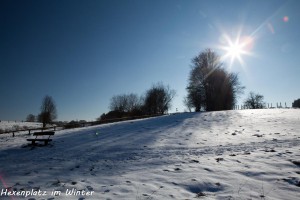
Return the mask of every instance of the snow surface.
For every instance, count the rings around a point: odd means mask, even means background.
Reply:
[[[0,192],[0,199],[80,199],[202,199],[300,199],[300,110],[290,109],[271,109],[269,110],[250,110],[195,113],[186,113],[141,120],[129,121],[70,130],[56,131],[50,146],[31,147],[25,139],[32,136],[18,134],[14,139],[10,134],[0,135],[0,191],[8,187],[11,191],[47,191],[46,196],[33,195],[28,197],[8,196]],[[92,192],[92,196],[80,195],[66,195],[66,189],[73,189],[79,191]],[[51,191],[61,191],[60,195],[55,196]]]

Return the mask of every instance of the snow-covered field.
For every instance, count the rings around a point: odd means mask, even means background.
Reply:
[[[42,126],[42,124],[41,123],[33,122],[25,122],[9,121],[0,121],[0,135],[3,132],[14,131],[30,129],[35,128],[41,128]]]
[[[74,199],[78,200],[89,199],[197,199],[300,199],[300,110],[288,109],[276,109],[272,110],[251,110],[196,113],[187,113],[133,121],[115,123],[80,129],[57,131],[50,146],[28,147],[26,139],[28,135],[18,135],[14,138],[9,135],[0,135],[0,199]],[[85,194],[77,195],[66,195],[72,189]],[[31,192],[33,196],[16,196]],[[8,192],[5,188],[9,188],[12,196],[7,196]]]

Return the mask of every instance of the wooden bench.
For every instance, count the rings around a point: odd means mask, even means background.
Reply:
[[[48,143],[49,142],[53,140],[49,138],[53,135],[54,135],[55,132],[53,131],[47,131],[43,132],[34,132],[33,135],[37,137],[31,139],[27,139],[27,141],[31,141],[33,146],[34,145],[36,144],[36,141],[43,142],[44,140],[44,144],[47,145]]]

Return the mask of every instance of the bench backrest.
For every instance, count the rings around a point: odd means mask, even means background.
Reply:
[[[53,131],[46,131],[44,132],[34,132],[33,135],[35,136],[37,136],[50,135],[48,136],[53,135],[56,133]]]

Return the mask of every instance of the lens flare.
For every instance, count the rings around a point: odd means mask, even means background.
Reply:
[[[223,60],[230,59],[230,67],[232,66],[236,59],[241,65],[244,65],[244,62],[242,58],[243,55],[250,55],[254,44],[254,40],[253,37],[249,36],[242,36],[242,37],[238,35],[235,39],[230,38],[229,36],[225,34],[223,37],[222,41],[224,41],[225,45],[224,45],[219,48],[223,50],[224,52],[225,50],[225,54],[222,58]]]

